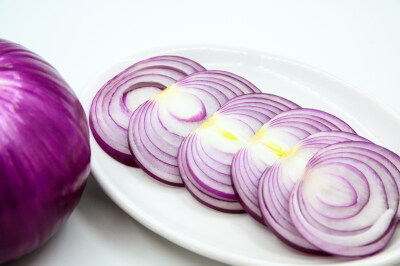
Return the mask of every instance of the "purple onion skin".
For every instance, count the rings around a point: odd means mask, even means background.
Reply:
[[[32,251],[44,243],[56,232],[69,216],[79,201],[88,177],[90,160],[89,132],[85,113],[79,101],[70,88],[55,69],[37,55],[14,43],[0,39],[0,202],[0,264],[20,257]]]

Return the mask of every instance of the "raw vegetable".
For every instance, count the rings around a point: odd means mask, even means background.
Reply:
[[[349,141],[331,145],[321,150],[308,162],[303,176],[294,188],[289,203],[292,222],[305,239],[315,246],[328,253],[343,256],[366,256],[374,254],[383,248],[391,238],[398,222],[399,192],[398,188],[399,178],[399,169],[394,165],[400,163],[400,158],[384,148],[371,143]]]
[[[258,195],[259,204],[263,218],[268,226],[278,237],[291,246],[302,251],[314,253],[321,250],[315,247],[305,240],[292,223],[289,212],[289,199],[294,186],[300,179],[304,172],[307,163],[315,153],[330,145],[341,142],[350,141],[369,141],[355,134],[344,132],[321,132],[312,135],[301,141],[297,144],[288,152],[278,160],[262,174],[259,184]]]
[[[284,112],[274,117],[257,132],[250,141],[245,144],[236,154],[232,163],[232,178],[233,184],[238,196],[246,211],[262,224],[263,220],[258,204],[258,196],[257,192],[259,179],[266,168],[272,165],[278,159],[285,155],[296,143],[310,135],[318,132],[327,131],[341,131],[355,133],[345,122],[334,116],[325,112],[319,110],[303,108]]]
[[[137,62],[108,81],[99,91],[93,100],[89,116],[89,120],[93,135],[102,149],[112,157],[122,163],[131,166],[136,166],[136,165],[129,149],[127,138],[127,130],[130,117],[135,109],[144,102],[175,82],[192,73],[205,70],[201,65],[189,59],[176,56],[158,56]]]
[[[226,103],[200,126],[186,137],[179,148],[178,157],[178,164],[180,173],[186,187],[192,195],[202,203],[212,208],[226,212],[243,212],[243,208],[237,199],[233,190],[231,180],[231,163],[234,155],[240,147],[244,144],[260,129],[262,125],[281,112],[300,107],[296,104],[276,95],[257,93],[259,94],[248,94],[236,97]]]
[[[154,178],[164,183],[176,186],[184,186],[179,173],[177,158],[178,149],[185,136],[198,127],[216,111],[219,107],[230,99],[243,94],[260,92],[255,86],[246,80],[232,73],[221,71],[205,71],[195,73],[175,83],[143,104],[135,111],[130,119],[128,136],[131,150],[141,168]]]
[[[284,242],[299,250],[317,254],[331,254],[350,257],[371,255],[382,249],[391,238],[400,217],[399,199],[400,183],[400,157],[385,148],[378,146],[355,134],[351,127],[337,117],[319,110],[301,108],[296,104],[278,96],[261,93],[252,83],[232,73],[221,71],[206,71],[198,64],[186,58],[170,56],[162,56],[138,62],[111,80],[98,92],[91,106],[90,123],[94,136],[101,147],[114,158],[129,166],[139,165],[144,171],[157,180],[173,186],[185,186],[193,196],[203,204],[220,211],[234,213],[246,211],[258,221],[267,225]]]
[[[88,127],[84,112],[77,98],[70,88],[55,69],[37,55],[17,44],[4,40],[0,40],[0,226],[0,264],[17,258],[31,251],[41,245],[53,235],[66,220],[78,202],[85,186],[89,171],[90,153]]]

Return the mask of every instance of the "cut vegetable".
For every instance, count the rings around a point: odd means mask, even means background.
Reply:
[[[348,141],[362,141],[367,142],[369,141],[355,134],[344,132],[322,132],[311,135],[297,144],[288,152],[278,160],[262,174],[259,184],[258,195],[260,209],[265,222],[268,226],[278,237],[291,246],[302,251],[313,253],[321,252],[320,249],[315,247],[305,240],[292,223],[289,211],[289,201],[291,193],[295,185],[303,174],[308,161],[312,158],[312,156],[322,149],[333,144]]]
[[[371,143],[349,141],[331,145],[321,150],[308,162],[303,176],[293,190],[289,203],[292,222],[305,239],[315,246],[328,253],[343,256],[353,257],[358,256],[367,256],[375,253],[382,249],[389,242],[398,221],[397,215],[399,203],[399,192],[398,188],[399,176],[399,171],[392,162],[399,162],[400,158],[384,148]],[[392,154],[390,159],[384,155]]]
[[[183,182],[180,176],[178,167],[177,158],[178,149],[183,139],[191,132],[197,128],[216,111],[219,107],[230,99],[240,95],[251,93],[260,92],[257,88],[246,80],[232,73],[221,71],[203,71],[191,75],[179,81],[140,106],[133,114],[130,120],[128,137],[131,150],[136,160],[143,170],[156,179],[167,184],[178,186],[183,186]]]
[[[196,72],[205,70],[205,68],[190,59],[176,56],[159,56],[143,60],[138,62],[126,69],[110,80],[100,89],[93,100],[89,117],[90,126],[94,137],[103,150],[112,157],[120,162],[130,166],[136,166],[130,151],[127,139],[127,130],[130,117],[134,110],[144,102],[172,84],[188,75]]]
[[[271,166],[278,158],[280,158],[296,144],[301,140],[314,133],[326,131],[341,131],[355,133],[345,122],[334,116],[323,111],[312,109],[297,109],[284,112],[278,115],[272,119],[257,132],[250,141],[245,144],[237,153],[234,157],[232,164],[232,180],[239,199],[247,212],[260,222],[263,223],[263,219],[258,204],[258,197],[257,191],[259,179],[261,175],[267,167]]]
[[[231,180],[231,165],[232,159],[237,150],[251,138],[261,127],[265,123],[278,114],[287,110],[299,108],[297,104],[278,96],[258,93],[260,94],[248,94],[236,97],[227,102],[215,113],[199,127],[185,138],[179,149],[178,156],[178,164],[180,173],[187,189],[202,203],[215,209],[226,212],[243,212],[243,208],[237,199],[233,190]]]

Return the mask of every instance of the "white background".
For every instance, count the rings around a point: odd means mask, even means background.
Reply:
[[[325,70],[369,94],[400,114],[400,5],[400,1],[354,1],[350,0],[298,1],[208,1],[170,0],[166,1],[78,0],[63,1],[37,0],[0,0],[0,37],[19,43],[41,55],[57,69],[78,94],[102,70],[125,56],[147,49],[168,45],[213,44],[246,47],[285,56]],[[124,213],[104,194],[95,182],[91,179],[79,205],[63,228],[43,247],[11,265],[196,265],[213,265],[217,263],[183,249],[151,232]]]

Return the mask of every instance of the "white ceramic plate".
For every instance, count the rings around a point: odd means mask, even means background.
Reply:
[[[145,226],[164,237],[192,251],[225,263],[245,265],[280,265],[325,264],[341,263],[345,265],[393,265],[400,261],[400,234],[398,230],[385,250],[371,257],[360,259],[351,259],[336,257],[312,256],[298,252],[288,247],[275,237],[272,233],[255,221],[248,215],[227,214],[218,212],[201,205],[184,189],[167,186],[149,177],[141,170],[124,166],[106,155],[91,136],[92,154],[92,170],[93,174],[104,190],[122,209]],[[263,91],[285,97],[305,107],[316,108],[329,112],[341,118],[351,125],[359,134],[400,154],[398,135],[394,132],[400,132],[400,119],[381,105],[348,85],[327,74],[294,61],[268,54],[240,49],[203,46],[192,46],[190,47],[166,48],[137,54],[120,62],[103,72],[81,95],[81,99],[87,113],[94,95],[103,84],[115,75],[136,61],[153,56],[167,54],[185,56],[197,61],[209,69],[220,69],[236,73],[251,81]]]

